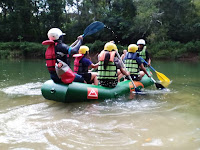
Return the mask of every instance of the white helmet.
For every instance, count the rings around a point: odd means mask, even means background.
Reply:
[[[53,28],[49,30],[47,34],[49,39],[52,40],[58,40],[60,36],[65,35],[65,33],[64,33],[58,28]]]
[[[146,44],[145,41],[146,40],[140,39],[137,41],[137,45],[142,44],[140,45],[145,45]]]

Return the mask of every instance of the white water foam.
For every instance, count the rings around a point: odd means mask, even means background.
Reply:
[[[161,94],[173,93],[175,92],[170,90],[170,89],[164,88],[166,89],[158,90],[143,90],[143,88],[141,92],[137,92],[133,91],[132,93],[138,94],[141,95],[152,94],[150,95]]]
[[[35,83],[28,83],[21,85],[12,86],[1,89],[0,90],[1,91],[7,94],[12,95],[41,95],[41,87],[43,83],[41,82],[37,82]]]

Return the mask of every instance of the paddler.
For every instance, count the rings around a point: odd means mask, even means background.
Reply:
[[[82,46],[81,46],[79,50],[79,54],[76,54],[72,56],[75,57],[74,66],[74,72],[82,76],[85,82],[85,83],[90,84],[94,83],[94,85],[98,85],[97,74],[96,72],[88,72],[88,68],[98,68],[98,62],[97,64],[93,64],[90,59],[89,56],[89,47],[84,45]]]
[[[117,57],[116,52],[118,50],[116,45],[112,42],[109,42],[105,44],[104,48],[99,55],[98,61],[99,59],[98,73],[98,77],[99,83],[101,86],[113,88],[117,86],[118,82],[118,75],[117,71],[118,69],[122,72],[121,73],[127,76],[131,73],[127,72],[124,70],[120,61]]]
[[[83,38],[82,36],[78,36],[76,41],[73,44],[73,46],[69,46],[63,43],[63,35],[66,35],[58,28],[53,28],[49,30],[47,34],[49,39],[45,41],[41,44],[45,45],[49,45],[45,53],[46,65],[50,74],[51,79],[56,83],[62,83],[62,79],[58,77],[55,67],[57,62],[58,69],[59,68],[60,68],[65,64],[69,65],[69,58],[68,60],[69,55],[73,53],[77,53],[82,43]],[[70,72],[66,72],[67,76],[66,74],[65,77],[68,76],[69,73],[72,78],[72,81],[77,81],[81,80],[80,75],[79,77],[76,73],[75,75],[71,74],[71,71]],[[70,67],[68,70],[71,70]],[[58,63],[58,59],[60,60]],[[75,80],[74,78],[75,76]],[[65,63],[62,63],[63,62]]]
[[[128,47],[128,53],[125,55],[124,62],[127,69],[130,73],[131,78],[136,81],[138,81],[142,79],[142,78],[145,74],[149,77],[151,77],[150,73],[149,75],[145,68],[143,64],[138,56],[138,53],[136,51],[138,50],[138,46],[135,44],[130,44]],[[139,70],[141,69],[142,71]]]
[[[146,47],[146,43],[144,39],[140,39],[137,41],[138,49],[137,53],[139,53],[139,56],[143,58],[148,64],[149,67],[151,64],[151,60],[149,56],[149,54]],[[147,66],[145,63],[144,66]]]

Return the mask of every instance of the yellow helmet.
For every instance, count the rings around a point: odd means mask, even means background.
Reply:
[[[130,44],[128,47],[128,52],[130,52],[134,53],[138,50],[138,46],[135,44]]]
[[[89,51],[89,47],[84,45],[82,46],[80,46],[79,50],[79,54],[86,54],[86,51]]]
[[[111,50],[116,50],[117,51],[118,50],[116,45],[114,43],[110,42],[106,43],[104,46],[104,50],[113,51]]]

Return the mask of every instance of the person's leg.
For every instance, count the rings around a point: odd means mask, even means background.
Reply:
[[[120,81],[120,79],[124,76],[121,72],[120,69],[117,69],[118,81],[119,83]]]
[[[140,71],[139,74],[139,79],[141,80],[144,75],[145,75],[144,71]]]
[[[56,83],[62,83],[61,79],[57,76],[56,72],[51,72],[50,75],[51,79]]]
[[[94,83],[94,85],[98,85],[97,72],[91,72],[91,81],[95,82]]]
[[[99,81],[98,83],[97,75],[94,79],[94,85],[98,85]]]

